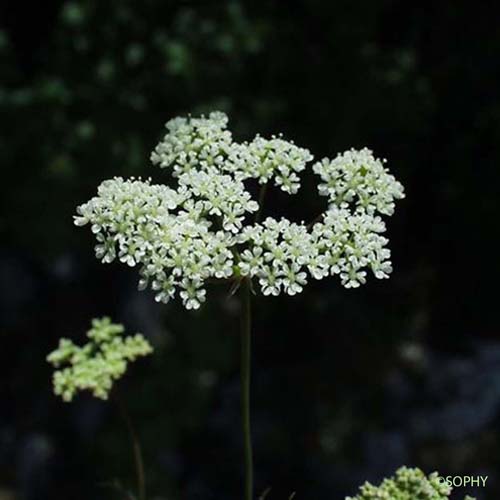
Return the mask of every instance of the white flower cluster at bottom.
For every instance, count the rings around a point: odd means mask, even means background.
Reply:
[[[354,497],[347,497],[346,500],[444,500],[449,500],[452,493],[452,489],[436,472],[426,475],[422,470],[415,468],[401,467],[396,472],[394,476],[383,480],[381,484],[377,486],[371,484],[367,482],[360,487],[360,492]],[[463,500],[476,500],[467,495]]]

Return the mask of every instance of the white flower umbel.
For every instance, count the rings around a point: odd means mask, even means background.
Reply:
[[[227,115],[215,111],[207,117],[172,119],[167,124],[167,133],[151,155],[152,163],[171,170],[171,185],[154,185],[148,180],[115,178],[102,183],[95,198],[77,208],[76,225],[89,224],[97,239],[96,256],[107,264],[116,259],[130,266],[139,266],[141,290],[149,286],[156,292],[156,301],[167,302],[178,294],[187,309],[197,309],[206,300],[206,285],[209,280],[241,280],[244,276],[257,282],[263,295],[296,294],[302,292],[309,279],[322,279],[330,275],[339,275],[343,287],[354,288],[365,283],[369,269],[376,278],[387,278],[392,270],[384,223],[379,215],[392,215],[396,199],[404,197],[403,187],[368,149],[346,151],[332,160],[325,159],[313,165],[313,171],[320,176],[319,193],[328,197],[329,206],[315,224],[307,225],[268,217],[261,224],[256,221],[262,209],[251,194],[271,183],[287,193],[295,194],[301,185],[299,175],[313,158],[309,151],[279,137],[268,139],[257,136],[250,142],[236,143],[227,129]]]
[[[337,274],[343,287],[355,288],[366,282],[369,270],[377,278],[387,278],[392,270],[384,223],[380,216],[393,214],[395,200],[404,196],[403,188],[369,149],[351,150],[339,155],[332,161],[325,159],[315,165],[312,170],[321,177],[319,192],[329,199],[326,211],[309,224],[293,222],[283,217],[278,220],[268,217],[260,222],[266,192],[270,185],[293,196],[300,187],[300,175],[312,159],[310,152],[279,136],[266,139],[258,135],[252,141],[240,143],[233,140],[225,113],[215,112],[208,116],[176,118],[166,123],[167,133],[151,155],[152,163],[170,173],[169,186],[151,184],[150,180],[116,178],[102,183],[95,198],[77,208],[76,225],[89,225],[97,240],[96,256],[106,263],[118,260],[132,267],[139,266],[139,289],[152,288],[157,301],[166,302],[178,295],[186,309],[198,309],[206,299],[206,285],[213,280],[232,283],[232,290],[241,289],[241,393],[245,464],[244,499],[253,499],[253,467],[250,420],[251,314],[251,292],[255,283],[264,296],[293,295],[301,293],[311,278],[317,280]],[[98,397],[107,397],[112,381],[124,371],[122,359],[109,365],[107,361],[113,350],[103,349],[103,354],[94,359],[85,346],[80,350],[64,340],[58,351],[52,354],[50,360],[55,363],[69,360],[73,366],[57,372],[54,380],[57,392],[69,401],[78,388],[92,389]]]

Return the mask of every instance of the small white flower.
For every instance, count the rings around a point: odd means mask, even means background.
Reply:
[[[283,276],[283,284],[285,292],[289,295],[294,295],[303,291],[303,286],[307,283],[306,276],[306,272],[300,271],[300,266],[291,264],[293,266],[285,266],[281,272]]]
[[[253,277],[257,275],[262,266],[263,259],[262,257],[263,251],[262,247],[255,246],[252,250],[246,248],[241,254],[241,260],[239,266],[240,271],[243,276],[248,276]]]
[[[259,283],[261,287],[261,290],[264,296],[268,296],[270,295],[277,296],[280,294],[283,281],[282,279],[277,277],[276,270],[268,266],[263,266],[259,275]]]
[[[182,279],[181,286],[184,290],[180,292],[180,296],[186,309],[198,309],[205,300],[206,294],[206,290],[201,288],[202,282],[197,280]]]

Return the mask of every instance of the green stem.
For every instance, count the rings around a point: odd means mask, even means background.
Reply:
[[[145,479],[144,467],[141,448],[140,441],[136,432],[129,414],[121,398],[115,392],[115,398],[121,415],[127,427],[132,444],[137,481],[138,500],[146,500]]]
[[[250,389],[251,367],[251,300],[250,279],[244,279],[241,286],[242,307],[241,326],[241,401],[242,423],[244,454],[244,500],[253,500],[253,469],[252,448],[250,418]]]
[[[259,196],[258,203],[259,207],[256,213],[254,222],[257,223],[259,222],[262,214],[264,202],[267,190],[268,183],[266,181],[266,183],[262,185],[259,192]]]
[[[323,212],[316,217],[306,226],[308,230],[311,230],[316,223],[321,221],[324,218],[322,217],[326,214]]]

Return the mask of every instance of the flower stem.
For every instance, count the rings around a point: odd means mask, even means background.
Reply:
[[[323,211],[322,213],[315,217],[306,227],[309,230],[311,230],[316,223],[320,222],[325,214]]]
[[[132,444],[134,460],[136,472],[138,496],[138,500],[146,500],[145,481],[144,467],[142,455],[141,444],[131,418],[121,398],[115,392],[115,398],[120,413],[127,427]]]
[[[241,401],[242,423],[244,454],[244,500],[253,500],[253,469],[252,448],[250,418],[250,389],[251,367],[251,287],[249,279],[244,279],[241,288],[242,305],[241,328]]]
[[[259,207],[256,213],[254,222],[257,223],[259,222],[262,215],[263,207],[266,194],[267,190],[268,183],[266,182],[265,184],[261,185],[258,202]]]

